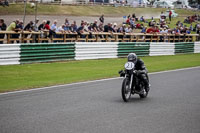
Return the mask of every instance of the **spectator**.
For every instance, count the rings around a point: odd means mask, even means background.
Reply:
[[[16,30],[18,31],[22,31],[24,29],[23,24],[22,20],[21,22],[20,20],[19,22],[16,26]],[[14,36],[13,34],[14,38],[19,38],[20,34],[14,34]],[[18,39],[16,42],[19,43]]]
[[[4,22],[4,19],[0,19],[0,31],[6,31],[7,26]],[[6,34],[0,34],[0,39],[4,39],[5,35]],[[0,41],[0,44],[3,44],[3,41]]]
[[[109,26],[109,22],[107,25],[104,25],[104,32],[108,32],[108,26],[109,28],[108,24]]]
[[[90,23],[88,26],[88,30],[89,32],[93,32],[93,27],[92,29],[93,23]]]
[[[52,33],[50,29],[50,22],[51,21],[47,20],[45,25],[44,26],[44,32],[45,30],[44,35],[45,38],[53,36],[52,35]],[[47,43],[49,41],[42,41]],[[49,35],[48,32],[45,31],[49,31]]]
[[[147,27],[148,26],[146,26],[142,28],[141,33],[146,33]]]
[[[16,26],[19,24],[19,20],[17,18],[17,20],[12,22],[7,28],[6,31],[13,31],[18,32],[18,30]],[[11,34],[10,39],[18,39],[18,38],[17,34]],[[11,43],[14,43],[14,41],[11,41]]]
[[[20,31],[24,29],[23,24],[23,22],[21,20],[16,26],[17,31]]]
[[[149,26],[153,26],[157,23],[153,20],[152,20],[149,22]]]
[[[7,28],[7,31],[16,31],[16,26],[19,22],[19,20],[15,20],[17,21],[13,21]]]
[[[130,25],[128,25],[125,29],[125,33],[131,33],[132,31],[132,29]]]
[[[101,32],[105,31],[104,30],[103,27],[103,23],[101,21],[98,27],[98,31]]]
[[[70,25],[68,18],[66,18],[65,21],[64,25],[65,24],[66,26],[66,24]]]
[[[81,34],[85,33],[84,32],[85,23],[81,23],[81,25],[77,30],[78,36],[79,34],[81,38],[84,38],[86,36]]]
[[[78,29],[77,26],[76,21],[73,21],[73,25],[72,29],[73,27],[73,32],[74,32]]]
[[[126,25],[124,23],[119,29],[118,33],[119,32],[122,33],[126,33],[125,32]]]
[[[131,28],[134,29],[135,27],[135,19],[133,18],[131,18],[130,21]]]
[[[110,32],[114,32],[113,25],[111,22],[109,28]]]
[[[198,29],[197,27],[196,33],[199,34],[200,34],[200,26]],[[200,37],[199,36],[199,38],[200,38]]]
[[[84,22],[85,24],[84,20],[81,20],[81,26]]]
[[[171,21],[172,11],[170,9],[169,14],[169,21]]]
[[[128,17],[126,21],[126,24],[130,24],[130,17]]]
[[[168,37],[166,36],[168,33],[168,31],[166,27],[162,28],[164,29],[161,29],[160,33],[164,36],[160,36],[160,42],[164,42],[165,39],[167,43],[168,40]]]
[[[38,29],[39,31],[43,31],[45,28],[46,22],[48,21],[44,20],[43,20],[42,24],[39,25]]]
[[[155,26],[151,26],[153,27],[148,28],[146,32],[149,33],[155,33]]]
[[[39,31],[38,27],[39,29],[38,25],[39,21],[38,17],[33,24],[33,31],[38,32]],[[36,35],[33,35],[34,41],[34,42],[38,43],[38,37],[40,36]]]
[[[0,7],[2,4],[3,7],[8,6],[9,6],[9,4],[8,0],[1,0],[0,3]]]
[[[104,23],[104,15],[102,15],[99,19],[101,23],[105,24]]]
[[[51,27],[50,29],[55,32],[57,31],[57,20],[54,20],[54,22]]]
[[[31,21],[25,26],[24,30],[27,31],[32,31],[33,29],[33,21]]]
[[[70,32],[75,33],[77,30],[77,24],[76,26],[73,22],[70,27],[69,25],[69,28]]]
[[[71,29],[71,26],[67,23],[66,22],[64,29],[65,31],[69,33]]]
[[[115,32],[114,31],[112,27],[112,23],[108,23],[108,32],[113,33],[111,32]]]
[[[93,31],[93,32],[97,32],[98,31],[97,20],[95,20],[92,27]]]
[[[159,27],[157,26],[155,26],[154,34],[155,33],[160,33]]]
[[[180,34],[181,32],[180,27],[177,26],[177,28],[175,28],[175,34]]]
[[[191,30],[190,29],[186,27],[186,34],[191,34]]]
[[[51,26],[49,32],[50,38],[53,34],[53,37],[57,38],[55,37],[57,37],[56,33],[58,29],[57,26],[57,20],[54,20],[54,22]]]
[[[141,22],[145,22],[145,20],[143,16],[141,16],[140,20]]]
[[[64,27],[65,29],[65,24],[62,24],[61,26],[57,28],[57,32],[65,33]],[[56,37],[59,38],[63,38],[63,35],[61,34],[57,34]],[[64,42],[61,40],[59,41],[57,42]]]
[[[88,32],[92,31],[90,30],[91,29],[90,24],[89,22],[85,22],[84,31]],[[90,29],[88,28],[90,27]]]
[[[58,27],[57,31],[60,32],[65,33],[64,27],[65,29],[65,24],[62,24],[62,26]]]
[[[29,32],[33,31],[33,21],[31,21],[25,26],[24,30],[26,31],[30,31]],[[28,35],[30,34],[26,34],[25,33],[24,38],[28,38]],[[24,41],[24,43],[27,43],[27,41]],[[32,43],[31,40],[30,43]]]
[[[160,19],[166,19],[166,17],[164,13],[163,12],[162,10],[160,17]]]
[[[48,20],[45,25],[44,28],[46,30],[50,30],[50,21]]]
[[[33,24],[33,30],[37,32],[38,31],[39,31],[38,27],[39,29],[38,25],[39,21],[38,17]]]
[[[117,23],[114,23],[112,29],[113,27],[113,32],[117,32],[118,28],[117,27]]]
[[[132,18],[136,18],[136,16],[134,12],[132,15]]]
[[[137,24],[136,25],[137,30],[138,29],[142,29],[142,25],[144,25],[139,23]]]
[[[191,32],[192,30],[193,32],[193,25],[191,24],[189,28]]]

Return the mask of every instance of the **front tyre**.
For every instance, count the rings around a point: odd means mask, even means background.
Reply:
[[[129,83],[130,85],[130,82],[128,78],[126,78],[123,80],[121,92],[122,94],[122,100],[123,98],[124,102],[128,102],[130,98],[131,94],[131,89]]]

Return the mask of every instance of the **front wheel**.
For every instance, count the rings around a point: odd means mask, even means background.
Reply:
[[[121,92],[122,94],[122,99],[125,101],[123,102],[128,102],[130,98],[131,94],[130,81],[128,78],[126,78],[123,80]]]

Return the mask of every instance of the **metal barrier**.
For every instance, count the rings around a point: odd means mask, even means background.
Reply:
[[[57,32],[53,34],[50,34],[49,31],[32,32],[26,31],[15,32],[13,31],[0,31],[0,34],[5,34],[5,37],[0,39],[4,43],[10,44],[11,43],[41,43],[46,42],[44,43],[59,42],[190,42],[199,41],[199,35],[197,34],[154,34],[134,33],[119,33],[99,32],[86,32],[81,34],[75,33]]]

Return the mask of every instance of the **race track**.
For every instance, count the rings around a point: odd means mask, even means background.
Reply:
[[[121,97],[121,85],[122,79],[116,79],[78,84],[68,85],[38,90],[4,94],[0,94],[0,133],[200,133],[200,67],[195,68],[161,73],[150,74],[151,90],[147,99],[140,99],[139,96],[134,96],[129,103],[124,103]]]

